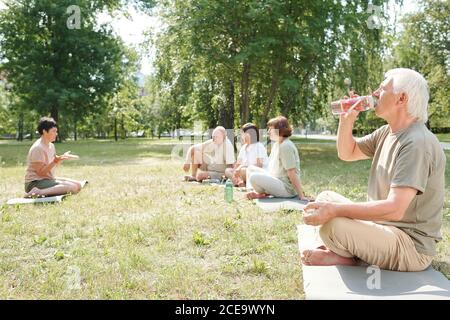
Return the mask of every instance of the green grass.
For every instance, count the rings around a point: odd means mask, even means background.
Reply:
[[[439,141],[444,142],[450,143],[450,133],[444,133],[440,134],[436,134],[437,138],[438,136]]]
[[[111,141],[87,141],[63,143],[56,146],[59,153],[69,150],[81,156],[81,161],[65,162],[57,175],[89,180],[90,184],[79,195],[70,197],[59,204],[8,207],[0,205],[0,298],[25,299],[97,298],[102,299],[299,299],[304,298],[295,227],[301,220],[300,212],[282,211],[272,214],[263,213],[245,199],[243,193],[235,193],[235,202],[228,204],[223,200],[223,190],[218,187],[181,183],[181,162],[169,159],[174,140],[133,139],[116,143]],[[308,195],[316,195],[325,189],[337,191],[354,200],[364,200],[370,162],[345,163],[337,159],[334,144],[299,140],[304,187]],[[0,203],[23,194],[24,163],[30,143],[0,142]],[[449,221],[446,217],[443,232],[444,240],[438,244],[439,255],[433,264],[444,273],[449,275],[450,232]],[[445,215],[449,215],[450,193],[447,186]],[[446,170],[446,180],[450,180],[450,170]]]

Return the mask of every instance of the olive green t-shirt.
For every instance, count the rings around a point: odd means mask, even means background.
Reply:
[[[298,194],[291,182],[287,174],[287,170],[295,168],[296,169],[296,173],[300,181],[300,161],[298,151],[295,145],[291,140],[287,138],[281,144],[278,142],[274,142],[270,153],[269,160],[268,170],[271,176],[275,177],[281,180],[286,188],[286,190],[294,196]]]
[[[442,212],[445,190],[444,179],[446,157],[438,140],[422,123],[417,122],[395,133],[390,133],[390,127],[386,125],[378,129],[371,134],[357,140],[358,145],[362,152],[373,159],[369,178],[368,201],[382,200],[386,199],[391,187],[408,187],[416,189],[417,193],[408,207],[404,216],[401,221],[381,221],[376,223],[397,227],[409,235],[412,239],[418,252],[428,255],[436,255],[435,247],[437,242],[441,240]]]

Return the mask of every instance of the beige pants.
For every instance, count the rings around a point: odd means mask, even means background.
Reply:
[[[209,178],[221,180],[225,174],[226,164],[216,164],[213,159],[210,155],[203,152],[200,143],[199,145],[195,145],[189,148],[186,158],[185,163],[199,164],[199,170],[208,174]],[[191,152],[193,152],[193,157],[191,153]]]
[[[258,193],[263,193],[275,196],[273,197],[290,198],[297,195],[289,192],[286,188],[284,184],[279,178],[273,177],[265,170],[256,166],[249,166],[247,169],[248,184],[246,185],[252,188]]]
[[[433,257],[417,252],[413,241],[410,236],[398,228],[391,226],[387,226],[368,221],[357,220],[343,217],[339,217],[331,220],[320,227],[320,236],[326,247],[341,256],[346,257],[356,257],[370,265],[375,265],[383,269],[398,271],[421,271],[427,268],[431,263]],[[316,202],[327,202],[350,203],[352,202],[341,195],[331,191],[325,191],[318,195]]]

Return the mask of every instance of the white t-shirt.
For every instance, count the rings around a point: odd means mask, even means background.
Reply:
[[[257,165],[257,159],[259,158],[263,159],[263,168],[267,168],[269,161],[267,154],[267,151],[265,147],[261,142],[257,142],[249,145],[245,144],[241,147],[238,157],[238,161],[244,166]]]
[[[212,139],[207,141],[202,144],[202,148],[204,156],[204,160],[210,169],[208,170],[217,171],[225,171],[226,165],[232,165],[235,161],[234,148],[230,140],[227,138],[222,144],[218,145],[214,143]]]

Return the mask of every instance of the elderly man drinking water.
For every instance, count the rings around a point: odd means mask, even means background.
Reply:
[[[376,265],[383,269],[399,271],[421,271],[429,266],[436,252],[436,243],[441,240],[442,210],[444,202],[444,175],[446,158],[437,138],[426,128],[429,93],[427,83],[423,76],[413,70],[400,68],[387,71],[385,79],[373,94],[379,101],[375,109],[376,115],[388,123],[361,139],[355,139],[351,133],[359,112],[353,110],[340,116],[337,143],[338,157],[345,161],[355,161],[372,158],[372,164],[369,176],[368,202],[355,203],[337,193],[328,191],[320,193],[315,202],[306,205],[304,220],[306,224],[320,226],[320,237],[325,245],[315,249],[302,251],[302,262],[307,265],[354,265],[360,260],[371,265]]]

